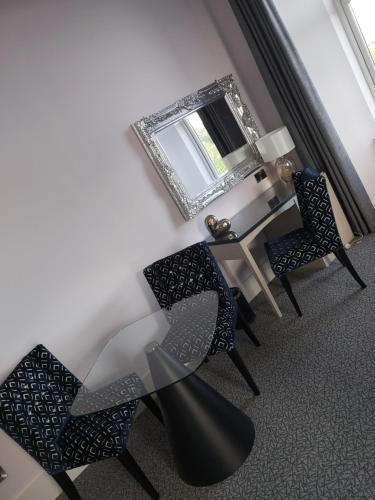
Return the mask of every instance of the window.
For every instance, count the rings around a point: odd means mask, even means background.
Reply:
[[[336,0],[338,1],[344,24],[346,30],[350,41],[357,56],[365,77],[375,98],[375,0]]]

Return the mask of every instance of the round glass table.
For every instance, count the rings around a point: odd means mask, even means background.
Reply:
[[[159,411],[150,395],[156,393],[179,475],[186,483],[197,486],[204,486],[216,483],[231,475],[244,461],[252,449],[255,435],[254,427],[249,417],[239,410],[196,375],[196,371],[206,358],[215,333],[218,310],[218,294],[214,291],[207,291],[181,300],[169,308],[160,310],[125,327],[111,338],[92,365],[71,407],[72,416],[84,415],[121,405],[136,400],[151,401]]]

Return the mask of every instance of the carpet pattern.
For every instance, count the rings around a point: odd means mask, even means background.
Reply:
[[[374,258],[375,236],[370,236],[347,253],[368,287],[363,292],[346,269],[336,261],[327,269],[315,272],[302,269],[291,274],[290,278],[304,316],[297,319],[294,309],[276,279],[271,286],[284,315],[282,319],[275,318],[263,297],[258,296],[252,304],[258,315],[253,328],[262,345],[256,349],[241,331],[237,335],[237,346],[261,390],[261,395],[255,398],[227,356],[221,354],[210,358],[210,362],[201,367],[199,375],[252,418],[257,433],[254,447],[243,467],[222,483],[206,488],[193,488],[184,484],[176,474],[165,433],[160,424],[146,411],[136,420],[130,439],[129,449],[164,499],[267,500],[344,500],[375,499],[375,329]],[[84,500],[137,500],[149,498],[116,460],[112,459],[89,466],[75,481]]]

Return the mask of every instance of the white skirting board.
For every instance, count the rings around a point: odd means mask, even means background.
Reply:
[[[42,470],[41,470],[39,474],[30,482],[14,500],[54,500],[62,493],[61,489],[52,477]],[[90,465],[86,465],[68,471],[67,473],[72,480],[74,480]],[[140,404],[137,409],[135,419],[145,410],[145,405]]]
[[[62,492],[62,491],[53,478],[43,471],[41,471],[34,479],[14,500],[55,500]],[[87,466],[83,466],[68,472],[69,476],[74,480]]]

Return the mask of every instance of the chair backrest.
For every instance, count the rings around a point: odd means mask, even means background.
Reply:
[[[233,294],[226,281],[219,267],[206,242],[202,241],[161,259],[146,267],[143,272],[161,307],[166,308],[183,299],[188,298],[204,291],[213,290],[217,292],[219,301],[215,333],[208,354],[211,355],[217,352],[231,350],[234,344],[234,333],[236,325],[237,307]]]
[[[146,267],[143,272],[161,307],[167,308],[184,298],[188,298],[203,291],[215,290],[218,294],[218,314],[215,332],[208,355],[211,355],[221,351],[227,351],[233,348],[237,312],[235,300],[233,294],[219,268],[206,242],[199,242],[160,260]]]
[[[305,229],[312,233],[319,243],[328,249],[333,250],[343,245],[338,231],[324,176],[310,169],[306,169],[303,171],[296,172],[293,177],[301,215]]]
[[[164,308],[170,306],[184,298],[190,297],[203,291],[213,290],[218,292],[219,300],[219,308],[224,307],[235,308],[233,295],[218,266],[206,242],[199,242],[171,255],[161,259],[146,267],[143,272],[161,307]]]
[[[57,439],[66,422],[70,416],[70,407],[81,384],[79,380],[52,355],[43,345],[38,345],[27,355],[21,361],[0,387],[0,427],[22,447],[49,473],[62,471],[62,460],[61,453],[57,444]]]

